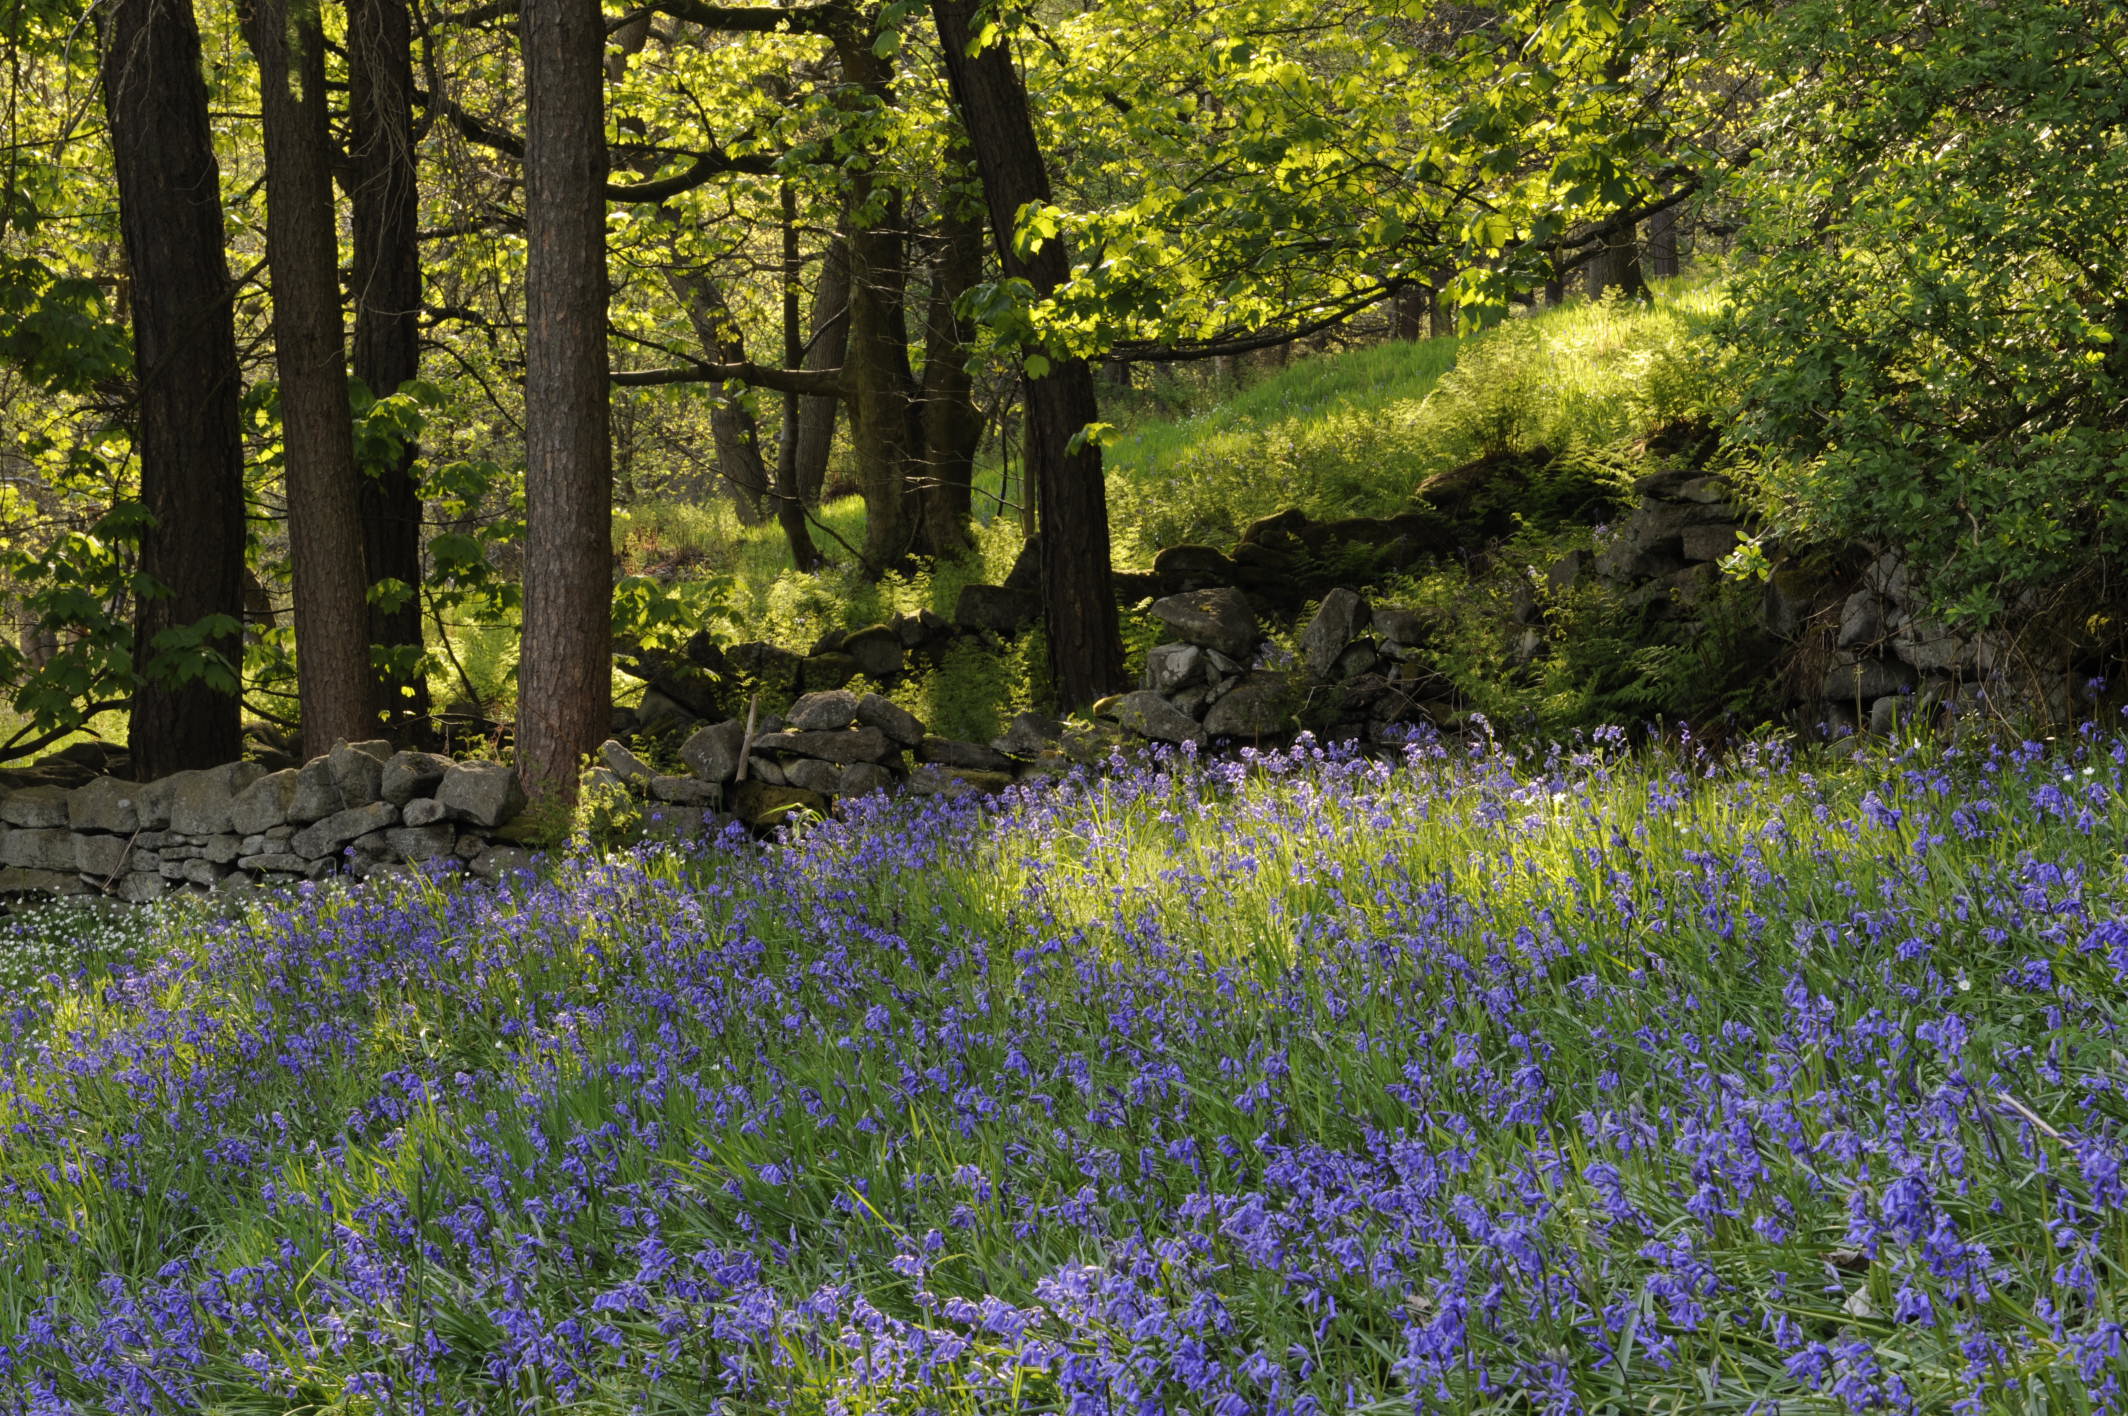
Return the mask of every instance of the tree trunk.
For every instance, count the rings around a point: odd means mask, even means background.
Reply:
[[[1047,373],[1028,379],[1029,446],[1039,509],[1043,600],[1053,683],[1062,707],[1079,708],[1123,686],[1123,650],[1111,579],[1110,541],[1100,448],[1084,434],[1099,415],[1092,370],[1084,358],[1050,357]],[[970,53],[978,0],[931,0],[953,98],[977,160],[999,257],[1007,274],[1028,280],[1039,295],[1049,296],[1069,279],[1069,258],[1059,238],[1023,251],[1015,238],[1016,215],[1029,203],[1048,203],[1050,190],[1046,167],[1034,133],[1024,88],[1004,42]]]
[[[787,541],[794,568],[802,572],[816,569],[821,560],[812,540],[800,487],[799,442],[804,400],[796,391],[783,394],[774,492],[776,516]],[[798,368],[806,355],[800,320],[800,284],[802,273],[795,190],[785,181],[780,194],[782,253],[782,318],[785,368]],[[823,400],[832,409],[833,399]]]
[[[844,364],[848,342],[849,267],[846,242],[838,237],[824,253],[811,316],[811,334],[804,351],[802,367],[811,371],[838,369]],[[806,396],[801,399],[794,452],[799,495],[807,506],[817,506],[821,499],[841,400],[830,396]]]
[[[1442,270],[1435,273],[1426,293],[1430,337],[1439,338],[1454,337],[1457,333],[1457,309],[1446,297],[1446,290],[1453,277],[1453,271]]]
[[[742,525],[759,525],[768,519],[769,474],[760,450],[758,423],[751,411],[738,399],[719,387],[710,413],[719,475],[730,493]],[[680,301],[707,359],[728,363],[746,363],[746,351],[742,334],[721,288],[705,273],[698,270],[669,270],[668,281]]]
[[[280,393],[301,724],[306,754],[321,755],[340,739],[361,740],[374,732],[369,655],[369,620],[338,268],[337,225],[333,202],[323,40],[315,6],[290,7],[285,0],[255,0],[248,29],[259,67],[267,185],[267,254],[272,274],[272,321]]]
[[[1392,338],[1402,341],[1419,341],[1428,335],[1427,320],[1431,304],[1431,294],[1425,287],[1407,284],[1392,297]]]
[[[354,308],[353,373],[380,399],[419,376],[422,289],[418,244],[418,190],[412,107],[411,38],[406,0],[348,0]],[[430,695],[420,661],[424,646],[420,606],[423,507],[413,469],[417,450],[410,443],[391,461],[363,469],[358,495],[368,584],[374,596],[369,607],[369,639],[382,653],[373,668],[373,693],[388,731],[399,741],[425,737]],[[402,599],[374,595],[375,586],[393,580],[406,588]]]
[[[526,540],[523,647],[520,662],[518,760],[536,800],[573,803],[581,761],[609,730],[611,710],[611,449],[606,327],[608,292],[604,234],[607,155],[603,117],[602,14],[597,0],[524,0],[519,23],[527,86],[526,195]]]
[[[916,382],[909,363],[906,300],[905,203],[890,181],[866,167],[851,172],[848,205],[849,317],[843,381],[851,418],[851,440],[867,517],[862,555],[868,574],[877,575],[900,564],[916,549],[921,505],[915,493],[921,468]],[[878,106],[890,107],[893,101],[891,63],[875,54],[869,7],[856,12],[867,24],[839,29],[832,38],[845,79]]]
[[[225,615],[229,632],[209,638],[209,647],[240,664],[245,539],[239,375],[233,330],[233,287],[226,264],[219,173],[211,138],[197,27],[188,0],[116,0],[106,13],[101,81],[110,129],[122,234],[131,285],[141,499],[152,519],[141,535],[139,571],[146,589],[136,595],[134,662],[139,678],[130,713],[129,742],[133,771],[143,780],[235,760],[241,753],[240,699],[197,678],[182,683],[147,671],[158,635]]]
[[[974,404],[973,383],[966,367],[975,333],[973,322],[955,312],[960,297],[982,279],[983,227],[979,213],[956,202],[949,191],[937,234],[927,303],[925,365],[922,386],[922,421],[925,468],[923,531],[926,554],[945,558],[967,550],[974,463],[983,422]]]
[[[1649,273],[1658,278],[1669,278],[1679,276],[1681,267],[1678,243],[1678,208],[1672,206],[1652,214],[1647,223],[1646,257]]]
[[[1608,236],[1586,268],[1586,290],[1591,299],[1599,299],[1614,289],[1630,299],[1644,298],[1648,293],[1639,258],[1639,246],[1634,229],[1628,228]]]

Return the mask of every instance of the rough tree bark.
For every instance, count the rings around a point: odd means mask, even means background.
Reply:
[[[796,569],[809,572],[818,566],[821,559],[812,540],[800,484],[799,444],[804,399],[793,390],[783,393],[774,491],[776,514]],[[798,368],[806,355],[800,320],[800,285],[802,270],[795,189],[786,181],[780,191],[782,275],[781,309],[785,368]]]
[[[603,116],[602,15],[598,0],[523,0],[519,25],[527,84],[526,195],[527,259],[526,351],[527,507],[523,648],[520,661],[518,759],[536,801],[573,802],[581,759],[606,735],[611,716],[611,448],[606,326],[608,290],[604,237],[607,154]]]
[[[839,238],[830,243],[824,255],[815,293],[810,323],[811,333],[804,351],[802,367],[812,372],[842,367],[848,343],[849,268],[846,242]],[[817,506],[821,498],[841,401],[835,397],[807,396],[801,398],[794,453],[799,494],[807,506]]]
[[[1646,262],[1650,274],[1659,278],[1676,277],[1681,271],[1678,238],[1678,207],[1666,207],[1650,216],[1647,223]]]
[[[1606,238],[1586,267],[1586,291],[1590,298],[1598,300],[1614,289],[1629,299],[1641,299],[1649,293],[1642,271],[1639,244],[1634,227],[1629,227]]]
[[[1111,579],[1110,541],[1100,449],[1083,432],[1099,415],[1092,371],[1086,360],[1058,356],[1044,376],[1028,380],[1029,445],[1039,506],[1042,584],[1053,683],[1063,707],[1080,707],[1122,686],[1122,645]],[[1039,294],[1048,295],[1069,279],[1069,259],[1060,239],[1023,251],[1014,236],[1017,215],[1028,203],[1045,203],[1051,198],[1048,176],[1029,115],[1026,92],[1004,42],[971,51],[978,0],[931,0],[951,88],[980,171],[996,245],[1006,273],[1028,280]]]
[[[743,525],[759,525],[769,517],[770,475],[760,450],[758,422],[745,404],[720,388],[711,409],[711,422],[718,469]],[[744,364],[747,358],[744,337],[721,288],[706,272],[676,266],[667,272],[667,282],[680,302],[706,358],[718,363]]]
[[[143,502],[153,521],[141,535],[139,571],[158,591],[136,596],[135,666],[145,667],[159,633],[227,615],[233,628],[209,646],[239,662],[245,542],[239,376],[233,329],[233,287],[226,264],[218,166],[211,142],[198,32],[188,0],[116,0],[104,17],[101,82],[111,136],[122,236],[131,281],[133,342],[138,404],[134,433]],[[142,780],[234,760],[241,752],[240,700],[205,683],[143,677],[135,690],[128,731],[132,768]]]
[[[419,375],[422,292],[417,232],[418,194],[412,99],[411,35],[406,0],[348,0],[350,113],[349,174],[353,239],[353,373],[378,397],[388,396]],[[369,608],[369,642],[385,651],[373,668],[373,695],[389,733],[405,741],[423,735],[430,708],[426,678],[416,665],[424,644],[420,609],[422,505],[413,469],[417,449],[409,444],[392,463],[365,469],[358,490],[367,582],[399,581],[408,591],[398,603],[372,602]]]
[[[950,191],[939,220],[930,267],[930,289],[926,306],[926,338],[921,411],[924,476],[923,550],[930,556],[958,555],[968,549],[974,461],[983,430],[981,416],[974,406],[972,380],[966,367],[975,332],[973,322],[955,312],[959,298],[982,279],[984,229],[979,212],[955,200]]]
[[[339,276],[322,35],[316,7],[279,0],[255,0],[246,25],[259,68],[267,186],[267,254],[272,276],[272,322],[280,391],[301,726],[305,752],[315,757],[339,739],[364,739],[373,732],[367,598]]]

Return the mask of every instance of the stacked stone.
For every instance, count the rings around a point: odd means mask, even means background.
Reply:
[[[341,871],[360,877],[403,868],[462,869],[493,879],[529,859],[521,849],[493,838],[524,810],[525,797],[515,770],[504,764],[393,750],[387,742],[343,743],[302,767],[270,772],[254,762],[179,773],[144,785],[102,776],[72,790],[47,784],[20,788],[0,799],[0,893],[107,894],[131,901],[151,900],[176,887],[219,888],[320,878]]]

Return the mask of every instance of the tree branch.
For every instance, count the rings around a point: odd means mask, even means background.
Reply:
[[[735,381],[752,386],[805,395],[840,397],[844,391],[840,369],[818,370],[768,368],[748,362],[720,363],[697,361],[686,366],[643,370],[615,370],[608,375],[613,385],[623,387],[646,387],[696,383],[719,383]]]

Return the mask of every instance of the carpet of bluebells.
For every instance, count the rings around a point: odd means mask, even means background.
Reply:
[[[223,913],[161,913],[138,948],[15,990],[0,1025],[0,1410],[30,1412],[1076,1413],[2120,1411],[2128,1296],[2128,944],[2123,741],[2090,731],[2058,742],[1925,748],[1847,760],[1767,746],[1710,757],[1595,740],[1541,754],[1423,740],[1390,763],[1313,747],[1213,764],[1178,755],[988,802],[868,802],[783,840],[563,862],[497,889],[419,882],[274,894]]]

